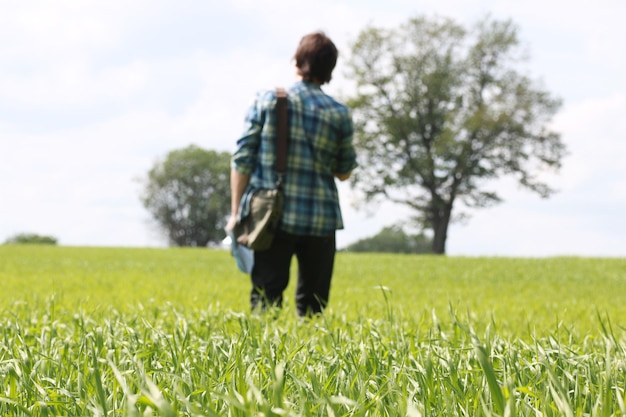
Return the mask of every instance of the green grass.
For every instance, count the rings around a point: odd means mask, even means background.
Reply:
[[[48,246],[17,245],[13,246],[0,246],[0,279],[5,285],[5,290],[0,295],[0,307],[9,305],[18,300],[30,303],[42,303],[54,294],[57,304],[73,309],[83,309],[89,311],[112,307],[121,311],[132,309],[140,303],[145,305],[170,303],[178,306],[203,307],[224,303],[231,309],[245,308],[247,304],[239,292],[247,284],[245,275],[238,273],[227,252],[196,249],[139,249],[117,248],[83,248]]]
[[[237,271],[228,252],[197,249],[78,248],[39,246],[0,246],[0,416],[96,415],[101,416],[253,416],[625,416],[626,357],[623,321],[626,305],[626,260],[569,258],[527,259],[436,257],[339,253],[329,308],[322,317],[304,321],[295,317],[291,284],[283,311],[257,316],[248,313],[249,278]]]

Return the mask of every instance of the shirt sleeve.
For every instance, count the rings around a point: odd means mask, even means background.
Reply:
[[[247,175],[251,174],[254,170],[256,165],[259,146],[261,139],[261,130],[262,132],[264,114],[261,107],[262,98],[258,94],[253,103],[249,108],[246,114],[243,132],[236,143],[236,149],[231,158],[231,168],[242,174]]]
[[[338,174],[346,174],[350,172],[359,165],[357,164],[355,148],[353,144],[354,128],[351,113],[348,111],[344,118],[340,128],[339,143],[337,157],[334,171]]]

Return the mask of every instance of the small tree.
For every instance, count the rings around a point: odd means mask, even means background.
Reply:
[[[163,161],[158,161],[149,172],[141,198],[142,202],[165,233],[173,246],[206,246],[210,243],[219,243],[224,237],[223,229],[230,211],[230,186],[229,182],[230,164],[230,154],[226,152],[219,153],[202,149],[192,144],[186,148],[170,152]]]
[[[369,252],[392,253],[431,253],[432,240],[422,233],[414,235],[410,235],[405,232],[401,226],[394,225],[383,228],[379,233],[374,236],[360,240],[346,247],[345,251],[354,252]]]
[[[361,191],[367,201],[379,198],[411,207],[420,226],[433,231],[433,253],[444,254],[448,230],[453,210],[460,203],[469,208],[487,207],[501,200],[497,193],[487,188],[489,182],[506,175],[515,177],[520,185],[546,198],[554,191],[535,175],[547,168],[558,169],[566,149],[558,134],[548,129],[548,124],[561,103],[518,70],[520,61],[524,58],[520,52],[517,28],[509,21],[494,21],[488,18],[467,29],[448,19],[415,18],[395,30],[369,28],[361,32],[353,46],[349,63],[350,77],[356,81],[357,91],[349,102],[355,116],[355,141],[362,163],[351,179],[353,186]]]
[[[10,237],[3,243],[8,244],[36,244],[53,245],[57,245],[58,241],[55,237],[49,236],[40,235],[32,233],[23,233]]]

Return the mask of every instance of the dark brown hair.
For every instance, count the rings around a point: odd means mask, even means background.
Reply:
[[[338,55],[338,50],[332,41],[322,32],[316,32],[304,36],[300,42],[294,57],[299,74],[306,81],[316,81],[322,84],[329,82],[331,79],[332,72],[336,64]]]

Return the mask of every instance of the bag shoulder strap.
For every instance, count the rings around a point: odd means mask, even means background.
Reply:
[[[285,89],[281,88],[276,88],[277,105],[276,106],[276,130],[277,134],[276,151],[275,171],[277,172],[280,185],[282,182],[282,178],[286,172],[287,158],[288,134],[288,114],[287,93]]]

